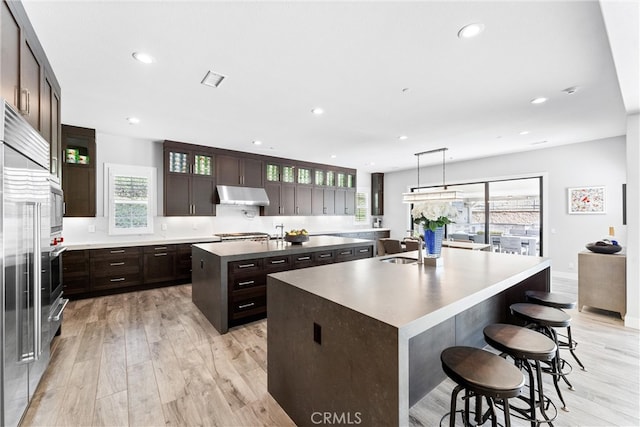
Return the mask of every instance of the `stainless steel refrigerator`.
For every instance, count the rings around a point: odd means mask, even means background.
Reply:
[[[2,285],[1,300],[2,313],[0,317],[2,346],[1,361],[1,399],[2,411],[0,425],[13,426],[19,423],[49,362],[48,318],[49,312],[48,256],[50,228],[49,185],[49,145],[5,100],[0,100],[2,122],[0,128],[0,185],[2,196],[0,232]]]

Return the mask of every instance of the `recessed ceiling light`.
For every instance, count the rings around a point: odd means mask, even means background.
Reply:
[[[533,104],[541,104],[547,101],[547,98],[543,97],[539,97],[532,99],[530,102]]]
[[[404,135],[402,135],[397,138],[400,140],[404,140],[408,139],[408,136]]]
[[[573,86],[575,87],[570,87],[563,90],[562,92],[566,92],[565,93],[570,95],[573,94],[579,90],[579,87],[577,86]]]
[[[129,123],[130,124],[136,124],[140,123],[140,119],[136,117],[128,117],[127,120]]]
[[[146,53],[140,52],[134,52],[132,55],[134,59],[146,64],[150,64],[156,61],[155,60],[151,55],[150,55]]]
[[[262,143],[263,142],[259,140],[255,140],[251,142],[255,145],[261,145]]]
[[[318,108],[312,108],[311,112],[316,115],[320,115],[324,113],[324,110],[321,108],[316,107]]]
[[[223,75],[212,71],[208,71],[204,77],[201,82],[201,84],[216,88],[219,86],[226,77],[226,76]]]
[[[529,131],[528,131],[524,130],[526,131],[522,131],[518,134],[522,135],[526,135],[529,134]]]
[[[472,38],[480,34],[484,29],[484,25],[481,23],[473,23],[465,26],[460,29],[458,33],[458,37],[462,39],[465,38]]]
[[[333,154],[329,157],[333,158],[337,158],[337,155]]]

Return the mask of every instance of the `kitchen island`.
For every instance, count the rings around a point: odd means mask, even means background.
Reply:
[[[443,265],[439,267],[383,262],[390,256],[273,274],[268,277],[268,390],[297,425],[311,425],[327,416],[337,424],[361,423],[365,425],[409,425],[409,408],[444,379],[439,357],[444,348],[455,345],[485,346],[481,330],[489,323],[509,321],[509,304],[524,301],[524,290],[550,290],[550,261],[545,258],[443,248]],[[417,252],[407,252],[401,256],[417,258]]]
[[[373,257],[374,251],[374,242],[370,240],[325,236],[310,236],[309,241],[296,245],[279,240],[243,241],[192,245],[192,299],[194,303],[220,333],[226,333],[229,327],[264,317],[267,310],[267,275],[271,273]]]

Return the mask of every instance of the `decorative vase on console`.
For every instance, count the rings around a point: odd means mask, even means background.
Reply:
[[[414,206],[411,212],[414,223],[422,226],[424,230],[425,246],[426,256],[434,258],[440,257],[444,230],[444,225],[452,223],[457,218],[458,212],[456,208],[452,206],[450,202],[442,202],[434,201],[421,203]]]
[[[442,248],[442,244],[444,233],[444,227],[437,227],[435,231],[428,228],[424,230],[425,250],[425,257],[440,257]]]

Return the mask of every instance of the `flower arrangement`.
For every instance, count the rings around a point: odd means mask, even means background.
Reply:
[[[434,231],[438,228],[454,222],[458,215],[457,209],[448,202],[437,202],[426,202],[415,205],[411,212],[414,224],[420,224],[426,232],[427,229]]]

